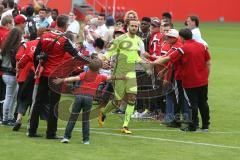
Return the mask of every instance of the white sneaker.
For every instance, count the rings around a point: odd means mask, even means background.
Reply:
[[[66,138],[63,138],[61,141],[61,143],[69,143],[70,140]]]
[[[84,141],[83,144],[85,145],[89,145],[91,143],[88,141]]]
[[[131,114],[131,118],[137,118],[135,119],[139,118],[140,113],[136,111],[132,116]]]

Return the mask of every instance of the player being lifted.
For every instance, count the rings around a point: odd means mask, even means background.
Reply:
[[[144,49],[144,45],[141,39],[136,34],[138,30],[139,24],[138,20],[130,20],[127,33],[121,36],[114,40],[112,45],[110,49],[107,53],[102,59],[106,65],[108,63],[111,57],[115,56],[116,60],[116,63],[112,74],[115,76],[126,75],[126,80],[120,81],[114,81],[114,99],[108,102],[105,108],[100,111],[98,119],[99,125],[101,127],[103,126],[106,115],[110,111],[118,106],[121,101],[126,101],[127,105],[125,113],[124,122],[121,130],[123,133],[130,134],[132,133],[128,128],[129,121],[134,110],[135,100],[136,102],[137,87],[135,67],[135,64],[142,61],[141,56],[145,51]]]

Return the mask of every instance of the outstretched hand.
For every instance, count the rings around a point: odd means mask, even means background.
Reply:
[[[62,78],[57,78],[53,80],[53,83],[58,84],[60,84],[64,82],[64,79]]]

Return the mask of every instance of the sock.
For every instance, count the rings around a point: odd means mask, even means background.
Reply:
[[[115,108],[116,108],[115,104],[114,106],[112,101],[109,101],[105,108],[102,108],[101,110],[103,114],[104,115],[105,115]]]
[[[134,109],[134,105],[131,105],[127,104],[127,107],[125,111],[125,115],[124,120],[123,127],[127,127],[130,121],[131,117],[132,113],[133,115]]]

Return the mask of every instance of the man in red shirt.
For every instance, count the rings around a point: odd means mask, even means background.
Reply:
[[[13,27],[13,18],[10,16],[6,16],[4,17],[3,17],[1,22],[2,24],[2,26],[0,26],[0,51],[1,49],[3,44],[9,32]],[[4,100],[5,96],[5,84],[2,80],[2,74],[3,74],[0,68],[0,101]],[[0,121],[2,118],[2,103],[0,103]],[[1,65],[1,56],[0,58],[0,67]]]
[[[175,63],[180,60],[182,64],[181,63],[182,71],[182,85],[186,92],[187,97],[186,98],[190,105],[190,117],[192,120],[187,128],[182,128],[183,131],[196,131],[198,123],[197,114],[198,116],[198,107],[201,113],[202,123],[202,131],[208,131],[210,117],[209,114],[209,107],[207,102],[208,98],[208,79],[210,71],[210,55],[206,47],[202,44],[192,39],[192,34],[191,30],[187,29],[181,29],[179,34],[183,41],[183,46],[178,48],[176,51],[167,56],[160,58],[153,62],[153,64],[163,64],[169,62]]]
[[[161,49],[162,45],[164,38],[163,40],[164,35],[160,33],[160,28],[161,24],[159,19],[157,18],[153,18],[151,21],[151,25],[150,29],[151,33],[149,45],[149,56],[146,52],[146,58],[147,58],[151,61],[152,61],[156,60],[160,55],[161,57]],[[162,113],[165,113],[165,105],[163,101],[164,96],[161,96],[162,88],[162,81],[160,80],[155,79],[156,75],[151,75],[153,76],[149,77],[149,81],[153,83],[152,84],[153,88],[150,88],[154,90],[154,95],[152,95],[150,102],[150,112],[159,110],[160,108]],[[154,68],[153,72],[155,70]]]
[[[57,19],[57,26],[55,30],[44,34],[40,37],[40,41],[38,44],[34,54],[34,63],[36,67],[39,59],[45,59],[43,66],[43,71],[40,77],[40,82],[38,88],[35,102],[33,106],[30,118],[30,126],[28,132],[28,137],[38,137],[37,132],[38,127],[40,110],[44,107],[44,103],[49,100],[49,113],[46,136],[47,139],[59,139],[56,134],[57,128],[57,113],[54,112],[58,110],[58,103],[60,99],[60,94],[50,89],[48,84],[49,78],[56,78],[51,76],[51,74],[58,66],[63,60],[64,54],[67,52],[76,58],[80,60],[83,64],[88,63],[88,58],[83,58],[82,54],[75,49],[72,44],[71,41],[64,36],[64,32],[66,31],[69,18],[65,15],[60,15]],[[47,57],[46,59],[42,57]]]
[[[163,40],[163,36],[160,32],[160,26],[161,24],[159,19],[157,18],[153,18],[151,21],[151,29],[150,27],[151,33],[149,45],[149,55],[147,55],[150,60],[153,61],[157,59],[160,55],[161,49],[161,44]]]

